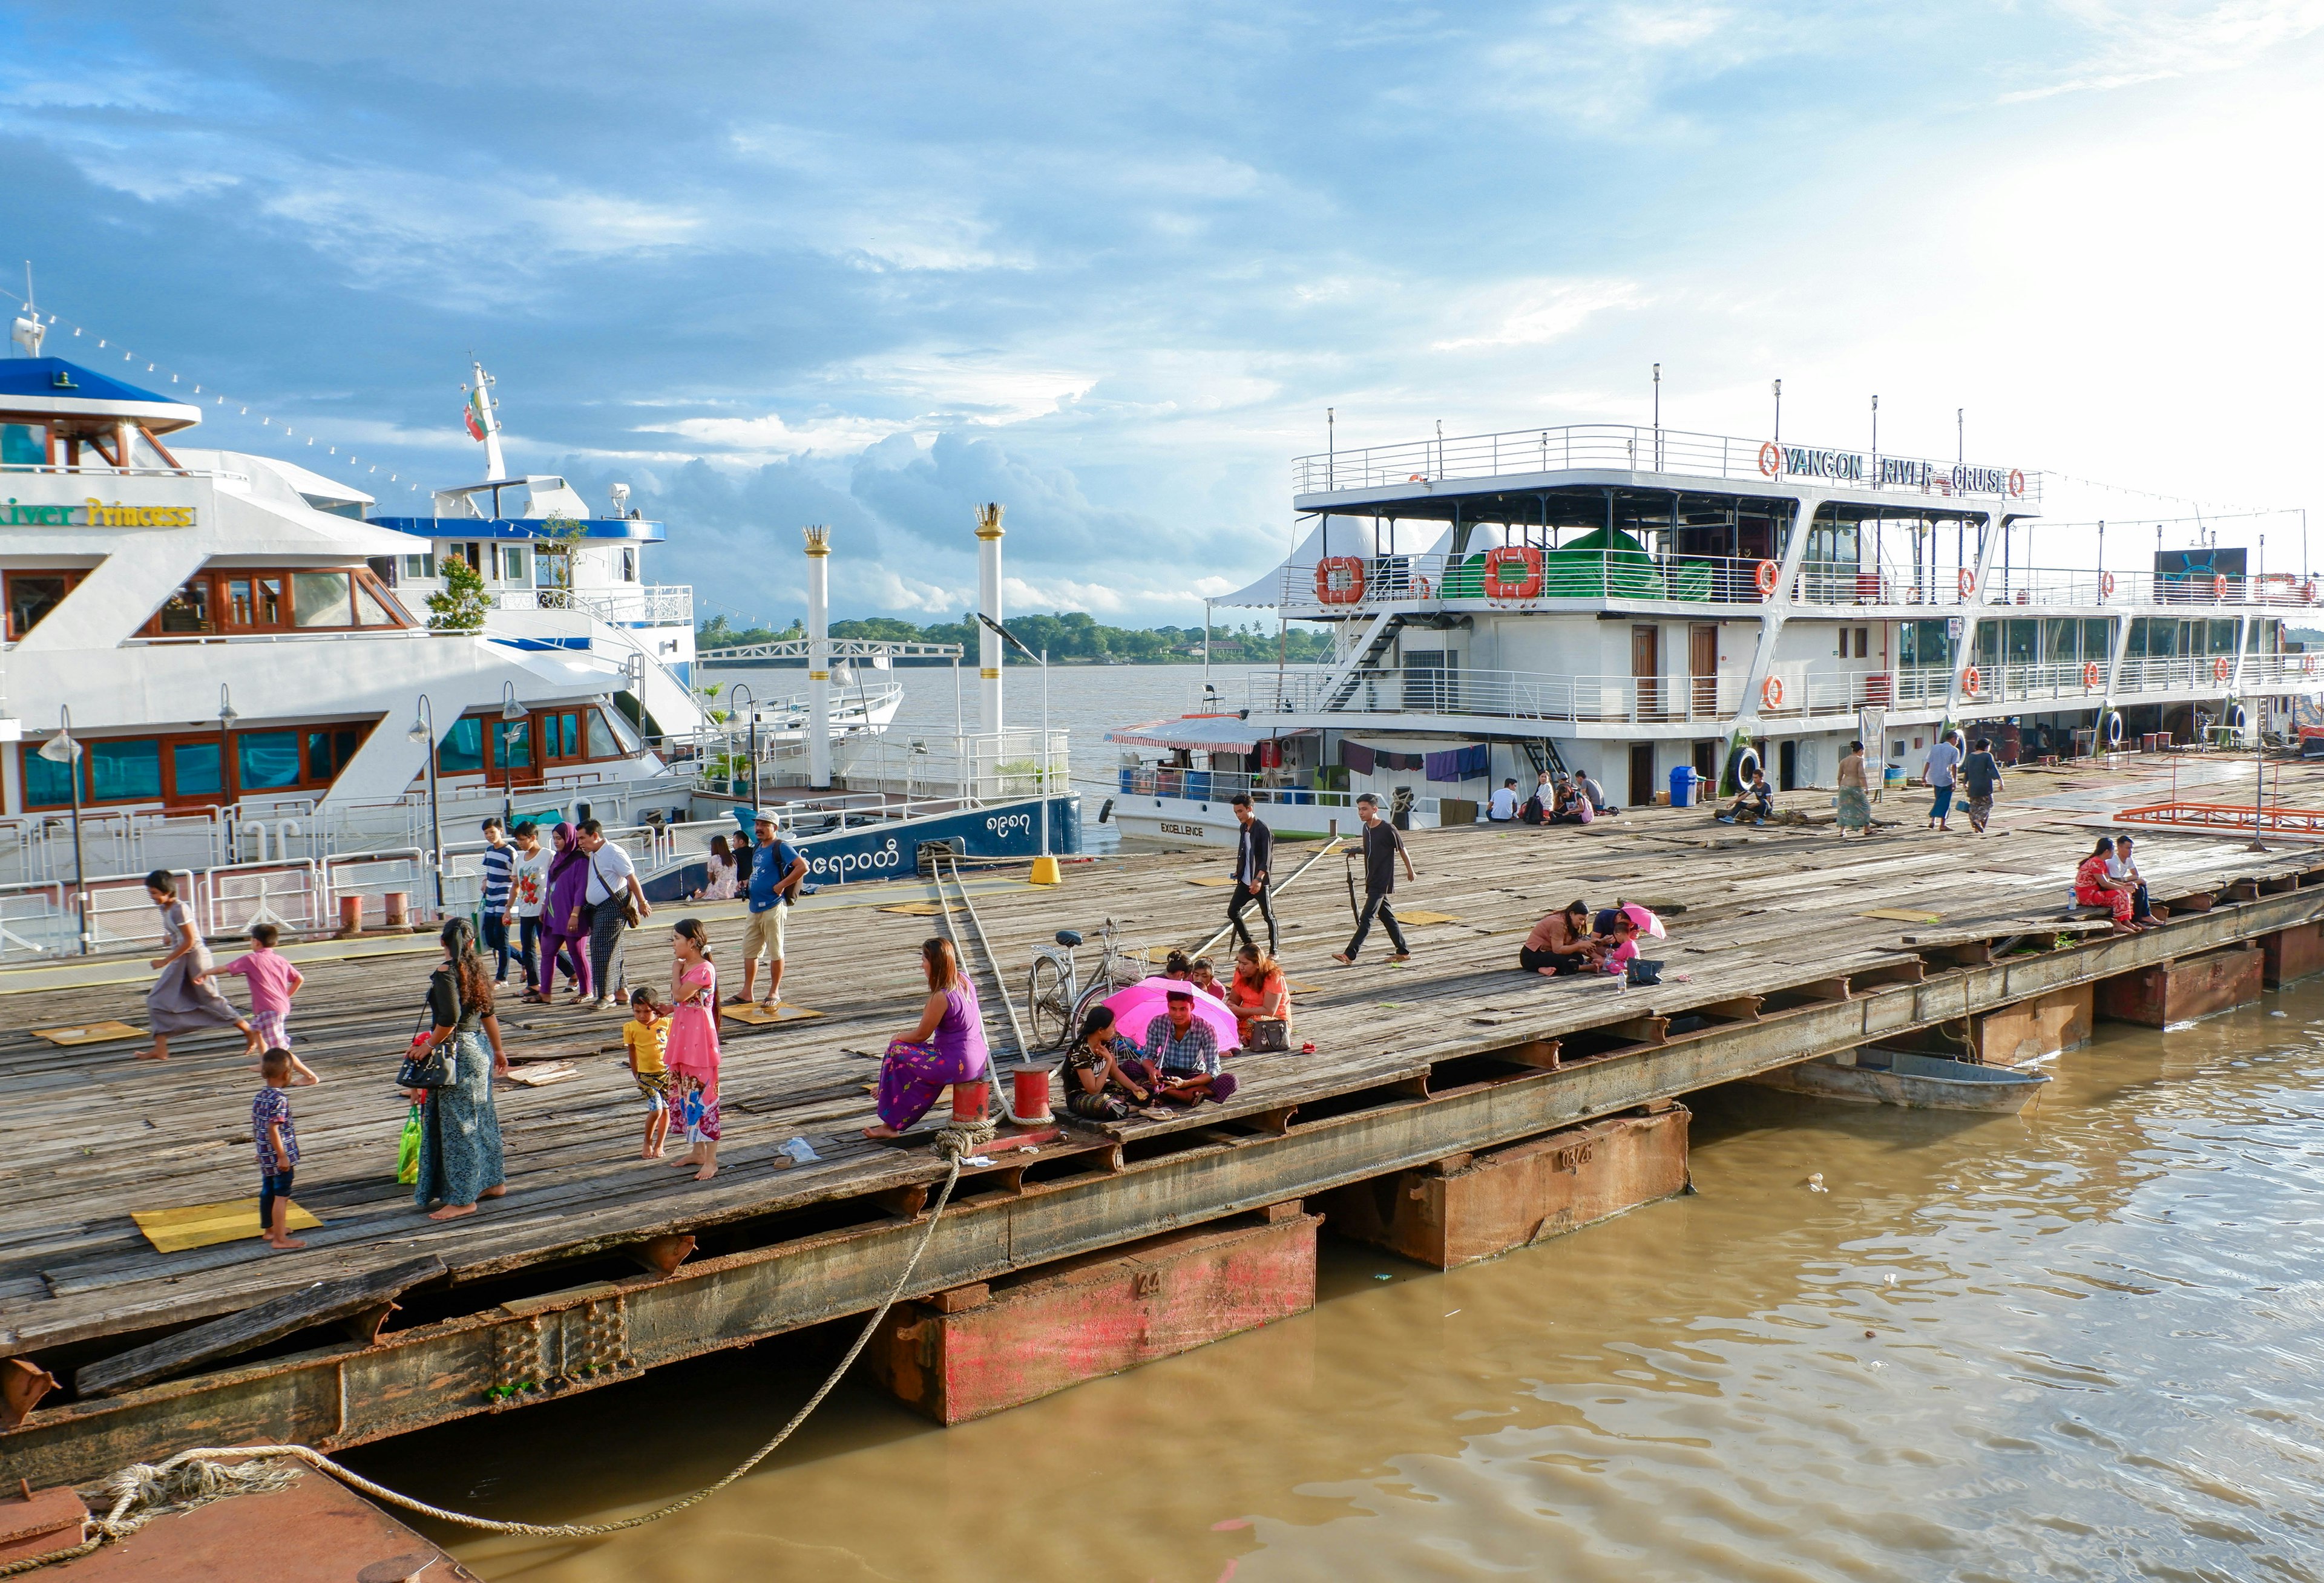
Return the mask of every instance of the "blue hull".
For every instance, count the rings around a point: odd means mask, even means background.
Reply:
[[[1038,798],[1022,802],[875,824],[804,838],[796,843],[808,861],[808,882],[820,887],[908,877],[918,872],[918,852],[923,842],[945,842],[969,858],[1029,858],[1039,855],[1041,842]],[[1074,856],[1081,851],[1081,808],[1077,795],[1049,798],[1050,851],[1059,856]],[[659,872],[643,885],[648,899],[657,904],[678,901],[708,882],[705,862],[694,861]]]

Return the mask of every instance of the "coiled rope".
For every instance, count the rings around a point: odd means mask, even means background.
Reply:
[[[648,1513],[603,1523],[540,1524],[494,1520],[440,1507],[381,1486],[308,1446],[293,1444],[189,1449],[156,1464],[134,1464],[109,1477],[105,1488],[115,1496],[106,1514],[90,1520],[96,1536],[76,1546],[0,1565],[0,1578],[91,1553],[106,1542],[126,1538],[157,1517],[237,1494],[270,1492],[286,1487],[297,1475],[288,1463],[303,1462],[372,1498],[438,1521],[489,1532],[549,1538],[594,1538],[648,1525],[696,1505],[743,1477],[786,1441],[841,1381],[912,1279],[959,1180],[962,1164],[996,1135],[996,1123],[990,1118],[973,1123],[956,1121],[936,1132],[935,1148],[949,1167],[918,1243],[897,1279],[837,1367],[780,1430],[724,1477]]]

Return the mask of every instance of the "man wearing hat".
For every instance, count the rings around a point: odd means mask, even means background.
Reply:
[[[758,965],[761,957],[771,957],[769,984],[761,1007],[770,1010],[779,1000],[784,970],[786,915],[807,871],[807,861],[796,848],[779,836],[773,815],[761,809],[752,815],[753,842],[748,883],[748,910],[742,943],[744,978],[741,993],[730,998],[729,1004],[751,1003]]]

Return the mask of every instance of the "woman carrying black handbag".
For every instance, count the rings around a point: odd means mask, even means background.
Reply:
[[[493,979],[477,950],[474,929],[466,919],[454,918],[444,925],[440,936],[446,959],[431,974],[429,989],[430,1031],[424,1048],[416,1045],[407,1063],[425,1068],[435,1052],[451,1059],[449,1081],[438,1086],[407,1088],[407,1096],[421,1106],[422,1128],[414,1203],[436,1219],[446,1219],[474,1213],[478,1199],[500,1197],[505,1192],[503,1146],[490,1084],[508,1070],[493,1000]]]

